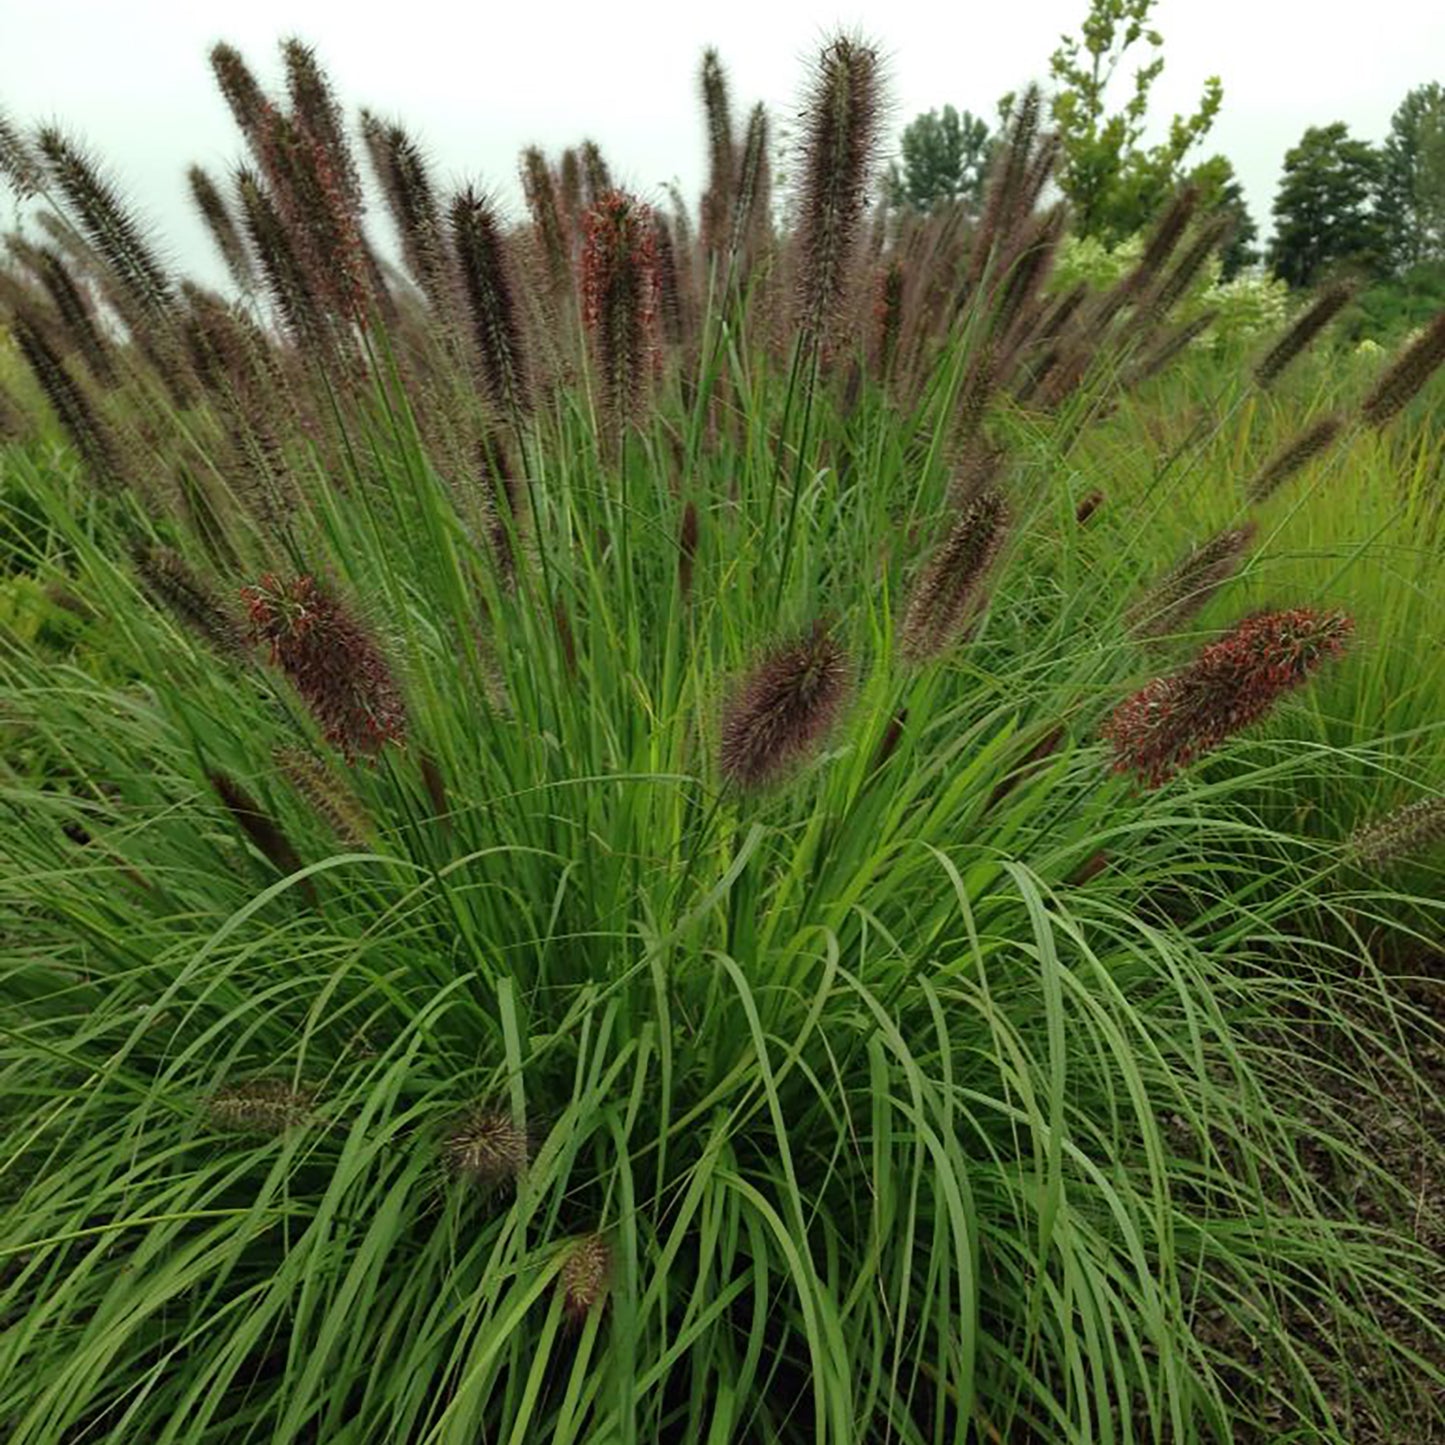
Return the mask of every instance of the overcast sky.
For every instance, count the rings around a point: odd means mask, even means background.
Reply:
[[[695,89],[702,47],[716,45],[731,76],[736,115],[762,99],[782,123],[794,113],[810,55],[839,23],[876,40],[888,60],[891,144],[912,115],[949,102],[993,119],[996,98],[1045,72],[1061,32],[1077,30],[1088,0],[1007,0],[993,4],[898,0],[834,9],[824,0],[730,0],[705,7],[657,0],[443,4],[436,0],[394,0],[385,7],[340,0],[254,0],[233,6],[164,0],[0,0],[0,103],[16,121],[60,120],[101,150],[135,201],[190,267],[210,252],[185,198],[184,168],[194,160],[222,173],[239,154],[239,142],[205,64],[209,45],[222,38],[238,46],[266,83],[277,80],[276,40],[293,33],[314,44],[351,113],[361,104],[408,120],[448,179],[480,179],[514,202],[516,154],[529,143],[555,151],[587,134],[599,142],[620,180],[646,193],[674,178],[694,198],[703,176],[703,138]],[[1407,88],[1445,75],[1445,4],[1382,0],[1347,7],[1288,0],[1159,0],[1153,19],[1165,37],[1165,67],[1150,108],[1160,125],[1177,110],[1194,108],[1205,76],[1221,76],[1225,103],[1206,147],[1233,159],[1263,235],[1284,152],[1308,125],[1343,120],[1361,137],[1378,140]]]

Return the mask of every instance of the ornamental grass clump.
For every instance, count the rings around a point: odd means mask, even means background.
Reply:
[[[145,306],[142,253],[93,235],[99,211],[55,182],[32,130],[0,127],[0,166],[30,198],[0,265],[0,385],[17,416],[0,464],[0,1438],[13,1445],[77,1442],[691,1442],[792,1444],[1429,1439],[1445,1395],[1445,1343],[1419,1185],[1445,1158],[1422,1113],[1438,1030],[1396,982],[1439,931],[1434,799],[1340,842],[1402,784],[1445,769],[1445,679],[1433,665],[1445,595],[1428,427],[1357,438],[1347,487],[1305,489],[1264,523],[1240,497],[1321,414],[1360,426],[1359,368],[1276,374],[1266,397],[1233,339],[1187,344],[1202,307],[1166,303],[1219,235],[1193,193],[1167,208],[1133,273],[1106,289],[1059,279],[1069,231],[1045,97],[1023,91],[997,148],[983,203],[899,215],[874,164],[888,107],[876,48],[849,35],[823,45],[786,167],[769,174],[773,119],[703,62],[703,197],[621,190],[634,158],[527,147],[521,200],[443,175],[402,121],[355,114],[307,46],[283,45],[269,95],[235,50],[211,58],[240,132],[192,193],[221,284],[199,286],[139,229],[169,300]],[[1209,598],[1245,620],[1184,665],[1144,664],[1145,645],[1201,627]],[[1319,688],[1304,687],[1345,644],[1352,615],[1373,640]],[[351,153],[359,144],[383,202],[366,212]],[[1379,1128],[1379,1099],[1395,1101],[1410,1128]]]

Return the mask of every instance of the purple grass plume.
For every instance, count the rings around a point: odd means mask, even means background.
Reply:
[[[1358,288],[1355,283],[1335,282],[1325,287],[1310,306],[1303,311],[1262,359],[1254,371],[1257,385],[1266,388],[1276,382],[1294,360],[1306,350],[1330,322],[1352,299]]]
[[[988,487],[971,500],[919,574],[905,611],[900,640],[904,657],[918,664],[936,657],[963,634],[982,601],[984,583],[1006,537],[1010,513],[1002,492]]]
[[[1273,455],[1247,485],[1246,492],[1250,501],[1257,504],[1265,501],[1310,462],[1328,450],[1343,429],[1343,419],[1335,415],[1327,415],[1313,423]]]
[[[1445,311],[1441,311],[1425,329],[1388,367],[1361,406],[1361,415],[1366,424],[1377,429],[1387,424],[1421,391],[1432,375],[1445,361]]]
[[[842,308],[864,211],[869,180],[876,153],[881,102],[880,62],[876,49],[849,35],[838,35],[825,45],[815,66],[812,87],[804,109],[801,154],[801,196],[797,227],[797,324],[804,342],[818,346]]]
[[[1241,527],[1224,530],[1193,549],[1164,576],[1151,586],[1144,597],[1129,614],[1129,627],[1136,637],[1155,639],[1178,631],[1201,612],[1220,587],[1237,573],[1255,534],[1255,524],[1247,522]]]
[[[252,637],[269,648],[272,661],[287,675],[322,728],[324,735],[350,761],[358,755],[375,756],[387,742],[402,742],[408,722],[401,690],[389,665],[367,628],[326,586],[307,574],[283,580],[269,573],[240,592],[250,614]]]
[[[720,761],[723,778],[739,788],[750,792],[779,781],[821,746],[841,716],[852,692],[852,664],[847,652],[826,624],[819,622],[800,638],[770,653],[742,680],[727,703],[723,714]]]
[[[468,187],[456,196],[450,207],[451,236],[457,267],[472,323],[472,330],[482,378],[496,403],[515,419],[527,415],[531,406],[529,373],[511,269],[498,212],[492,202]]]

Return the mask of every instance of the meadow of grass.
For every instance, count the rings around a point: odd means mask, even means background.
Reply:
[[[476,192],[444,199],[406,131],[367,116],[360,132],[399,241],[400,271],[369,249],[348,130],[309,51],[286,47],[287,98],[267,100],[233,50],[212,55],[250,157],[207,214],[238,286],[227,298],[172,276],[94,164],[61,133],[3,130],[6,172],[45,212],[0,288],[13,335],[0,535],[0,1421],[10,1441],[282,1442],[1429,1441],[1445,1432],[1439,980],[1444,575],[1438,326],[1400,360],[1327,349],[1257,372],[1275,336],[1216,347],[1170,317],[1221,233],[1183,196],[1122,282],[1099,294],[1048,285],[1066,216],[1043,205],[1053,151],[1025,99],[979,215],[867,220],[880,82],[872,50],[845,36],[824,48],[803,110],[796,196],[773,205],[764,115],[736,127],[715,57],[701,75],[712,170],[695,216],[617,191],[596,148],[523,159],[528,221],[508,227]],[[1288,476],[1268,464],[1324,416],[1339,428]]]

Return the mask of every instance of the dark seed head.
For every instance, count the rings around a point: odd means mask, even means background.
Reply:
[[[847,652],[821,622],[798,640],[770,654],[742,681],[724,711],[720,765],[726,780],[747,791],[763,787],[782,778],[821,744],[840,716],[851,691],[851,663]]]

